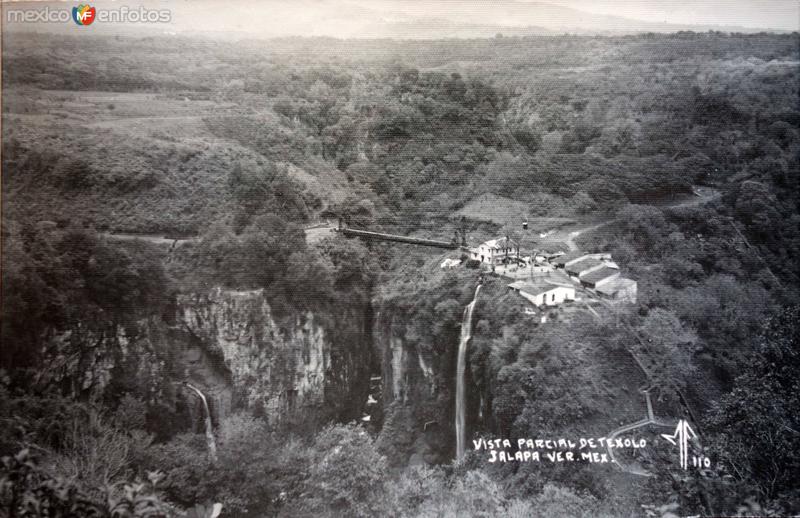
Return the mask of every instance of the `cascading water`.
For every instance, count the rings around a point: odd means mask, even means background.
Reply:
[[[197,393],[203,403],[205,415],[205,433],[210,457],[212,462],[216,462],[217,458],[216,451],[216,444],[213,432],[210,410],[205,395],[197,388],[188,383],[185,383],[186,387]]]
[[[479,284],[476,289],[473,300],[466,306],[462,321],[461,331],[457,362],[456,399],[455,424],[457,447],[456,458],[459,459],[463,457],[465,449],[466,434],[465,423],[465,384],[466,354],[468,343],[472,336],[472,317],[474,308],[476,304],[481,285]]]

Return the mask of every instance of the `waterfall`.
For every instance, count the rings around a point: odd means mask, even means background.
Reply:
[[[213,432],[210,410],[205,396],[199,389],[188,383],[185,383],[186,387],[197,393],[203,403],[205,415],[205,433],[210,457],[212,462],[216,462],[217,458],[216,451],[216,444]]]
[[[457,451],[456,458],[459,459],[463,457],[465,449],[466,434],[465,425],[465,384],[466,354],[468,343],[472,336],[472,317],[474,308],[476,304],[481,285],[479,284],[476,289],[473,300],[466,306],[462,321],[461,331],[457,362],[456,399],[455,424],[457,445]]]

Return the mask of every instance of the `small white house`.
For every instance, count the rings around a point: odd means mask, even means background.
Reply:
[[[471,258],[486,264],[497,265],[502,264],[508,260],[518,261],[520,249],[518,243],[506,236],[507,237],[490,240],[483,243],[471,250]]]
[[[569,300],[575,300],[575,290],[574,286],[556,283],[545,279],[540,280],[526,281],[518,281],[508,285],[508,287],[538,307],[545,306],[553,306],[561,304]]]
[[[440,268],[442,269],[446,269],[447,270],[455,268],[461,264],[461,262],[459,259],[447,258],[440,264]]]

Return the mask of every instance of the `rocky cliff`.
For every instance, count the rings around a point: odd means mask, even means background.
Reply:
[[[179,296],[166,317],[152,317],[120,322],[93,323],[92,328],[80,322],[68,329],[48,331],[42,341],[46,366],[40,370],[38,385],[59,387],[62,393],[80,399],[107,399],[130,393],[155,405],[160,405],[177,420],[201,424],[200,400],[182,385],[187,381],[207,395],[215,423],[236,407],[248,408],[264,415],[272,422],[297,421],[320,423],[330,419],[352,419],[360,416],[368,395],[372,360],[369,308],[342,307],[326,313],[303,312],[290,318],[276,319],[264,290],[236,291],[216,288],[205,294]]]
[[[93,322],[91,326],[79,321],[67,329],[50,329],[45,331],[42,341],[42,356],[44,363],[37,371],[36,384],[39,388],[58,387],[62,394],[84,400],[97,400],[108,396],[109,388],[115,388],[130,392],[135,391],[129,385],[133,383],[147,389],[136,394],[147,399],[156,399],[160,397],[168,374],[166,347],[169,329],[158,318],[146,318],[130,322]]]
[[[458,334],[453,332],[443,333],[448,336],[432,347],[427,341],[418,342],[413,327],[413,320],[385,306],[375,321],[374,346],[381,355],[384,414],[384,422],[379,442],[396,464],[434,464],[450,461],[454,452],[454,438],[455,350],[458,340]]]
[[[222,290],[218,288],[207,294],[183,297],[178,300],[178,322],[188,333],[190,340],[217,361],[229,374],[235,397],[244,406],[264,413],[271,422],[278,422],[286,418],[302,417],[318,419],[357,417],[366,401],[369,383],[371,357],[368,312],[344,307],[335,314],[319,315],[309,311],[278,321],[271,310],[267,294],[263,290],[241,291]]]
[[[456,377],[459,341],[466,306],[474,299],[476,287],[475,271],[465,269],[442,271],[439,267],[440,257],[435,257],[424,267],[398,273],[376,288],[373,302],[376,312],[373,336],[375,350],[380,359],[383,385],[384,418],[379,443],[391,460],[399,465],[449,463],[456,454],[455,417]],[[481,380],[473,379],[473,356],[479,352],[470,341],[467,351],[465,407],[467,437],[481,420],[480,404],[487,391]],[[485,297],[482,292],[471,321],[476,325],[474,336],[480,338],[477,325],[482,316]],[[505,285],[489,291],[506,294]]]

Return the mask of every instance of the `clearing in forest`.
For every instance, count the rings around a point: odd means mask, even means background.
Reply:
[[[527,203],[490,193],[485,193],[471,200],[460,210],[455,214],[459,217],[463,216],[469,219],[493,223],[502,227],[521,228],[522,222],[527,220],[529,224],[528,228],[532,231],[544,232],[576,222],[569,218],[545,217],[529,217],[530,207]]]

